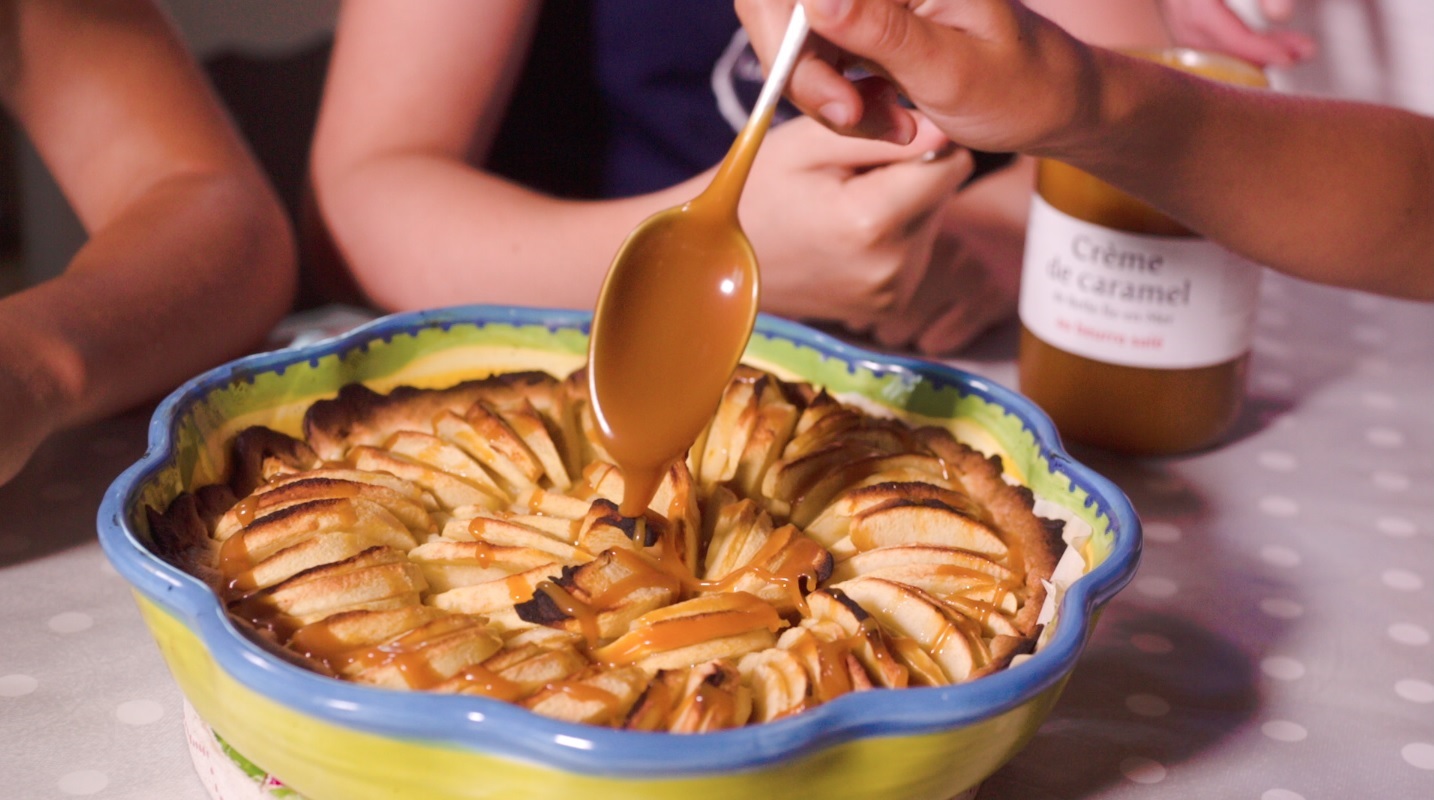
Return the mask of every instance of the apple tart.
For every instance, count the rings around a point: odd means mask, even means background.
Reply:
[[[482,695],[502,699],[554,718],[638,730],[701,732],[779,719],[856,691],[960,683],[1001,669],[1034,645],[1040,608],[1061,547],[1059,524],[1035,516],[1031,491],[1004,479],[1001,462],[961,443],[944,427],[916,427],[857,408],[811,386],[742,366],[687,459],[672,466],[647,512],[637,519],[618,514],[624,480],[597,443],[582,373],[560,379],[541,373],[502,374],[438,390],[403,387],[382,395],[356,383],[307,409],[301,439],[257,426],[235,436],[227,481],[199,488],[148,514],[157,552],[212,586],[237,625],[286,658],[326,675],[375,686]]]

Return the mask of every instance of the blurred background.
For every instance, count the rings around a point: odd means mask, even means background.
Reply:
[[[301,200],[308,144],[314,123],[339,0],[160,0],[209,74],[212,82],[296,219]],[[32,148],[6,116],[0,115],[0,258],[0,295],[59,274],[85,239],[84,231]]]

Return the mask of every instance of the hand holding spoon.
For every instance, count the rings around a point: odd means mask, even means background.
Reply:
[[[711,418],[750,337],[758,309],[759,279],[757,260],[737,218],[738,202],[758,149],[809,28],[803,7],[797,5],[769,74],[749,118],[706,190],[688,203],[654,214],[634,229],[614,257],[597,302],[590,337],[588,379],[600,441],[623,472],[626,486],[620,512],[629,517],[642,515],[670,465],[682,457]]]

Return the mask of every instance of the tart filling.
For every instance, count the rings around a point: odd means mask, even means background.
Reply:
[[[326,675],[382,687],[486,695],[554,718],[640,730],[699,733],[777,719],[861,690],[956,684],[999,670],[1034,646],[1042,603],[1061,548],[1058,524],[1035,516],[1031,492],[1004,479],[999,458],[984,456],[936,426],[916,428],[857,409],[814,388],[742,366],[686,461],[673,465],[643,517],[620,516],[624,479],[595,442],[584,377],[512,372],[435,391],[403,387],[383,396],[355,383],[307,409],[302,440],[256,426],[234,437],[228,481],[181,494],[163,512],[150,509],[150,526],[158,553],[212,585],[238,626],[285,657]]]

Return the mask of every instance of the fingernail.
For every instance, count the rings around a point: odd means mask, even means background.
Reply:
[[[853,122],[848,108],[840,102],[831,102],[819,107],[818,114],[831,125],[838,128],[849,128]]]
[[[806,4],[808,15],[814,17],[831,20],[837,19],[845,15],[850,6],[850,0],[807,0]]]

